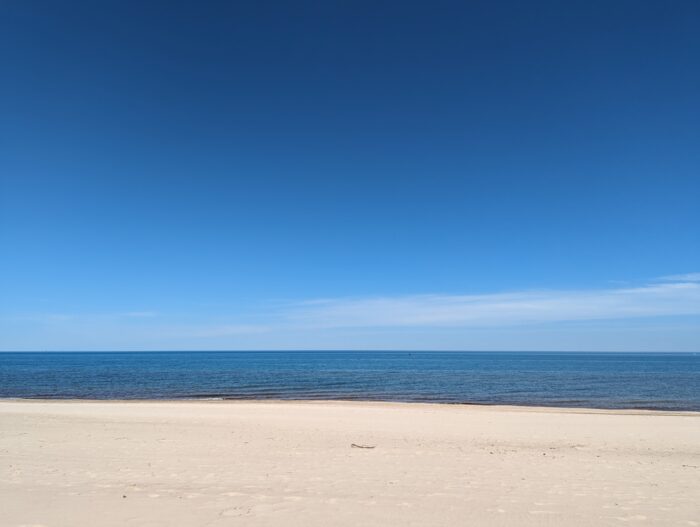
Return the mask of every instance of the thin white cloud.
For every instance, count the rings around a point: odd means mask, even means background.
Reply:
[[[166,342],[162,347],[187,341],[192,348],[212,342],[227,343],[235,347],[264,342],[283,343],[305,338],[310,342],[334,332],[343,335],[346,340],[367,331],[394,331],[401,336],[409,334],[408,329],[432,331],[442,328],[462,329],[466,331],[483,329],[496,334],[515,328],[531,327],[533,331],[547,324],[563,322],[621,320],[625,319],[650,320],[665,317],[700,315],[700,282],[687,279],[700,273],[691,273],[636,287],[622,286],[589,290],[567,290],[521,291],[472,295],[436,294],[312,299],[280,305],[270,309],[248,311],[238,316],[227,316],[221,313],[192,317],[182,314],[166,314],[147,311],[138,311],[107,314],[50,314],[19,317],[0,317],[0,322],[35,323],[63,338],[74,339],[82,335],[93,334],[98,342],[106,338],[116,342],[135,340],[141,343]],[[19,336],[26,335],[26,328],[20,331]]]
[[[184,337],[214,338],[258,333],[283,334],[340,328],[496,328],[548,323],[694,315],[700,315],[700,283],[682,281],[674,283],[659,283],[637,287],[624,287],[590,290],[527,291],[473,295],[415,295],[362,298],[335,298],[313,299],[287,305],[276,311],[257,315],[260,324],[236,324],[201,325],[177,332]]]
[[[185,328],[178,328],[173,332],[173,336],[184,338],[211,338],[240,335],[251,334],[265,333],[276,330],[275,327],[259,324],[220,324],[218,325],[213,325],[197,326]]]
[[[700,282],[700,273],[688,273],[684,274],[680,274],[664,276],[659,279],[663,281],[680,282]]]
[[[121,319],[130,319],[151,318],[159,316],[159,313],[154,311],[131,311],[129,312],[107,313],[39,313],[15,315],[6,315],[0,316],[0,320],[17,321],[34,321],[42,323],[56,323],[74,321],[82,323],[104,321],[117,321]]]
[[[471,327],[585,320],[596,320],[683,315],[700,315],[700,284],[687,282],[649,285],[633,288],[604,289],[587,291],[537,291],[474,295],[424,295],[366,298],[330,299],[308,302],[292,307],[285,315],[287,322],[300,327],[381,327],[404,326],[431,327],[452,326]]]

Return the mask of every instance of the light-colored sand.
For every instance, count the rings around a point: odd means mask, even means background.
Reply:
[[[352,526],[397,525],[511,526],[700,525],[700,414],[670,414],[375,403],[146,402],[38,402],[0,401],[0,526],[96,527],[101,526]],[[372,449],[352,448],[351,443],[376,446]]]

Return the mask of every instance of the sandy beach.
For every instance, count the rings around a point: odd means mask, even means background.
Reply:
[[[0,525],[9,527],[164,526],[293,525],[300,526],[472,525],[487,526],[528,525],[587,526],[615,525],[700,526],[700,414],[415,404],[317,402],[63,402],[59,401],[0,401]]]

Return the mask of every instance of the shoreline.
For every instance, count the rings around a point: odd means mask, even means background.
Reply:
[[[65,403],[78,404],[82,403],[89,404],[230,404],[275,404],[326,405],[355,406],[400,407],[415,406],[438,407],[458,407],[504,411],[583,414],[681,416],[700,417],[700,410],[685,410],[650,408],[606,408],[582,406],[551,406],[512,404],[427,401],[397,401],[350,399],[285,399],[263,398],[180,398],[122,399],[65,398],[0,397],[0,402],[48,404]]]

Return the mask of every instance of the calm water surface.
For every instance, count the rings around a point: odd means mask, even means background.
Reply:
[[[340,399],[534,405],[610,408],[641,408],[700,411],[700,354],[651,353],[571,353],[391,352],[220,352],[76,353],[0,353],[0,397],[123,399],[182,398],[278,399]]]

